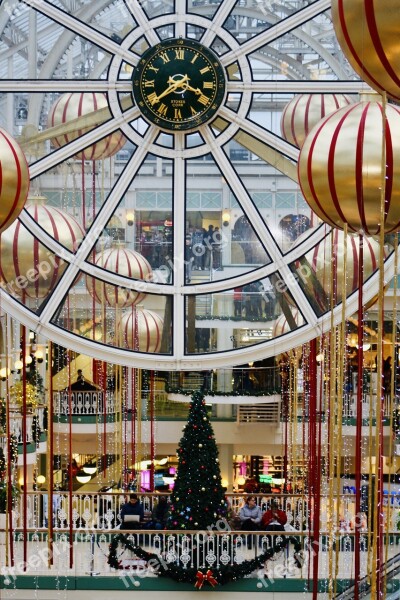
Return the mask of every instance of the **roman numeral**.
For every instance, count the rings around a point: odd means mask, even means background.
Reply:
[[[159,55],[163,62],[165,64],[169,62],[170,62],[170,58],[169,58],[167,53],[165,52],[163,52]]]
[[[184,60],[184,49],[175,49],[175,58],[178,60]]]
[[[174,111],[174,118],[176,119],[180,119],[182,118],[181,111],[180,109],[175,108]]]
[[[150,87],[154,88],[155,80],[145,80],[144,85],[144,87]]]
[[[157,101],[158,103],[158,98],[156,93],[154,92],[147,96],[147,98],[151,105],[154,105]]]
[[[168,108],[165,104],[161,103],[161,104],[157,110],[157,111],[161,116],[165,116],[167,112]]]
[[[206,89],[213,89],[214,87],[214,82],[209,82],[205,81],[204,83],[203,81],[203,88]]]
[[[197,52],[193,57],[191,61],[192,64],[195,63],[195,62],[197,59],[199,55]]]
[[[209,103],[210,100],[211,99],[206,96],[202,94],[202,95],[199,96],[197,100],[201,103],[201,104],[206,105]]]
[[[159,69],[153,66],[149,66],[148,69],[149,70],[151,70],[155,72],[156,74],[159,70]]]
[[[197,114],[199,112],[197,111],[191,106],[190,105],[190,109],[193,116]]]
[[[205,67],[201,69],[200,68],[200,73],[202,74],[206,74],[205,73],[210,71],[210,67],[208,66]]]

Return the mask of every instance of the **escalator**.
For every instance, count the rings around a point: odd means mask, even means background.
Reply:
[[[386,576],[386,600],[400,600],[400,552],[387,561],[384,566],[383,576]],[[373,600],[371,596],[371,589],[370,578],[366,576],[360,580],[359,587],[359,597],[368,600]],[[354,595],[355,585],[351,585],[347,590],[341,592],[335,596],[335,600],[350,600],[354,599]]]

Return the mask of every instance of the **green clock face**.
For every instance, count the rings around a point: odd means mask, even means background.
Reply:
[[[193,40],[181,39],[169,39],[145,51],[133,74],[133,92],[136,103],[145,117],[159,127],[170,130],[188,130],[196,128],[213,117],[224,99],[225,91],[225,80],[224,71],[218,59],[212,51]]]

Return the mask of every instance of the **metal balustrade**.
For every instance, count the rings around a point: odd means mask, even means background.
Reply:
[[[110,530],[119,528],[121,524],[120,510],[127,497],[127,493],[113,492],[104,493],[74,492],[71,497],[68,491],[56,491],[53,493],[52,522],[54,530],[67,529],[72,526],[75,530]],[[263,512],[268,509],[272,500],[276,501],[287,514],[287,526],[291,531],[304,532],[308,530],[311,515],[308,497],[296,494],[252,494]],[[48,528],[49,510],[49,493],[41,491],[27,492],[27,510],[24,524],[23,495],[20,495],[13,511],[13,527],[20,530],[24,525],[29,529],[44,529]],[[346,493],[339,496],[339,505],[340,523],[339,530],[342,534],[354,532],[355,518],[355,494]],[[393,493],[384,497],[384,511],[385,519],[389,519],[389,532],[398,534],[400,525],[400,494]],[[239,512],[248,494],[235,493],[226,495],[230,508],[228,521],[229,527],[236,530],[240,529]],[[153,508],[159,498],[159,494],[143,493],[138,495],[144,506],[145,516],[149,520]],[[320,532],[329,532],[329,525],[327,521],[326,498],[322,496],[320,515]],[[366,530],[366,519],[361,525],[362,531]],[[72,523],[68,516],[72,513]],[[69,508],[72,501],[72,512]]]
[[[26,533],[26,540],[22,531],[13,531],[14,567],[3,561],[0,571],[5,578],[5,586],[12,589],[15,577],[23,575],[34,576],[49,575],[53,577],[94,576],[108,576],[126,578],[132,582],[143,577],[157,577],[157,568],[139,559],[129,550],[119,547],[117,553],[118,570],[108,564],[110,545],[117,533],[125,533],[129,542],[159,556],[165,565],[204,570],[233,566],[261,555],[266,548],[285,539],[288,544],[249,576],[262,582],[266,577],[266,588],[269,580],[282,578],[303,579],[308,577],[310,564],[317,544],[319,551],[319,576],[322,580],[327,577],[332,559],[337,568],[336,575],[337,579],[352,579],[354,574],[354,534],[341,533],[330,539],[324,534],[320,535],[318,542],[305,533],[271,532],[239,532],[211,529],[207,531],[160,531],[152,530],[119,532],[113,531],[74,530],[71,539],[69,530],[65,529],[54,532],[53,542],[50,546],[47,532],[31,530]],[[359,548],[362,578],[367,574],[368,550],[368,538],[362,533]],[[397,537],[385,537],[384,543],[387,547],[389,559],[397,553]],[[0,551],[4,550],[6,534],[0,532]]]
[[[54,413],[57,415],[69,415],[70,411],[70,405],[71,403],[72,414],[86,416],[106,413],[107,414],[114,414],[116,411],[116,405],[114,395],[110,392],[103,393],[103,391],[64,391],[53,392]],[[104,410],[104,397],[106,405]]]

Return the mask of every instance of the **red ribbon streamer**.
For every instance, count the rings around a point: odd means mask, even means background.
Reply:
[[[213,587],[214,587],[218,584],[217,580],[213,577],[213,574],[211,570],[209,570],[205,573],[204,573],[200,571],[197,572],[196,576],[197,580],[195,584],[195,588],[201,589],[204,583],[207,582]]]

